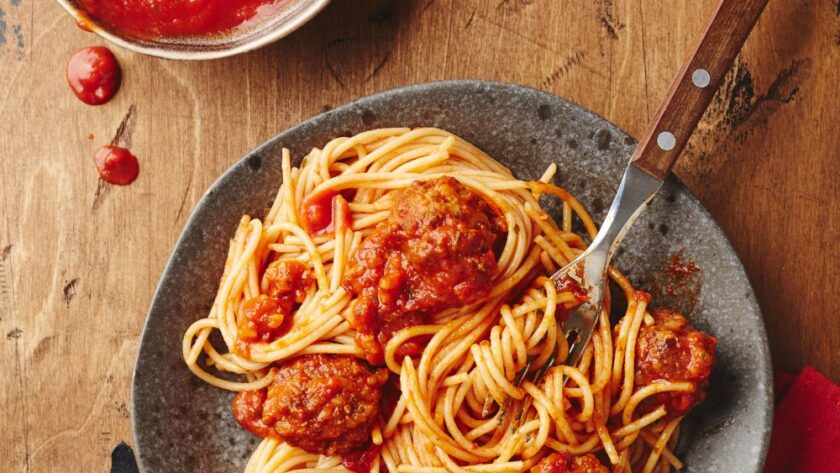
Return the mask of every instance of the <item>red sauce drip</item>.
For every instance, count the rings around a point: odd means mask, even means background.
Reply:
[[[334,232],[336,223],[340,221],[346,229],[350,227],[352,222],[352,217],[346,199],[342,194],[329,191],[306,197],[303,201],[300,210],[303,226],[310,234],[329,233]]]
[[[556,290],[559,292],[571,292],[572,294],[578,302],[585,302],[588,298],[588,294],[580,285],[578,281],[572,278],[567,273],[555,283]]]
[[[116,146],[107,145],[100,148],[95,155],[94,160],[101,178],[106,182],[116,185],[127,185],[132,183],[137,177],[139,173],[139,164],[137,158],[127,149]]]
[[[89,105],[98,105],[108,102],[116,93],[119,88],[121,80],[121,69],[115,57],[109,49],[99,46],[95,46],[79,50],[71,57],[66,73],[69,86],[76,96],[83,102]]]
[[[635,299],[639,302],[643,302],[646,304],[650,303],[652,299],[652,295],[651,294],[644,291],[639,291],[638,289],[635,293]]]
[[[345,454],[342,459],[343,466],[354,473],[370,473],[373,463],[379,454],[382,446],[372,444],[364,450],[356,451]]]
[[[121,35],[144,39],[168,37],[202,36],[220,33],[234,28],[249,20],[275,12],[279,9],[266,6],[282,4],[286,2],[275,0],[149,0],[144,1],[132,0],[78,0],[88,14]]]
[[[700,269],[698,265],[690,261],[683,261],[682,250],[674,255],[666,266],[664,271],[670,280],[665,289],[669,295],[674,295],[678,290],[678,288],[686,286],[690,277]]]

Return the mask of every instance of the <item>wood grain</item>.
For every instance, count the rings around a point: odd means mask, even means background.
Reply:
[[[204,63],[176,63],[114,50],[125,71],[123,88],[112,102],[96,108],[78,103],[64,82],[64,66],[74,50],[103,41],[76,28],[72,19],[53,1],[0,0],[0,275],[0,472],[108,471],[114,456],[114,471],[131,471],[123,441],[130,444],[129,395],[130,375],[144,315],[163,266],[193,206],[216,177],[233,162],[272,135],[308,117],[362,95],[410,83],[450,78],[481,78],[521,83],[570,98],[640,137],[714,5],[716,0],[390,0],[337,0],[308,25],[281,42],[248,55]],[[840,381],[840,325],[837,321],[840,280],[840,147],[838,91],[840,80],[840,4],[835,0],[771,1],[677,166],[676,172],[711,211],[744,261],[765,316],[776,366],[793,371],[809,363]],[[91,157],[98,146],[111,141],[132,106],[135,110],[123,136],[141,160],[141,177],[129,188],[100,188]]]

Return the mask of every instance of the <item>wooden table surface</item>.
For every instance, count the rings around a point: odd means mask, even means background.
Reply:
[[[195,203],[218,175],[245,153],[280,131],[322,111],[363,95],[406,84],[450,78],[480,78],[520,83],[570,98],[639,137],[655,112],[675,72],[717,1],[713,0],[483,0],[365,1],[337,0],[308,25],[275,45],[236,58],[198,63],[164,61],[113,48],[124,69],[123,86],[114,100],[101,107],[86,107],[68,90],[63,71],[74,50],[104,41],[79,29],[58,4],[44,0],[0,0],[0,297],[0,471],[81,472],[133,471],[129,411],[131,372],[147,307],[167,258]],[[840,0],[772,0],[677,168],[677,174],[702,201],[731,240],[748,270],[765,318],[776,367],[793,371],[808,363],[840,381],[840,244]],[[101,188],[91,158],[99,145],[107,143],[133,108],[127,136],[142,165],[139,180],[127,188]]]

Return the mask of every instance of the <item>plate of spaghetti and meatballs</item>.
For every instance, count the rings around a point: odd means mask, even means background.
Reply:
[[[262,473],[333,471],[411,473],[478,472],[577,473],[703,471],[760,472],[769,437],[771,390],[764,327],[744,270],[719,228],[686,189],[672,177],[625,241],[611,269],[607,302],[582,358],[574,367],[558,363],[541,376],[535,376],[551,357],[563,360],[569,349],[562,330],[569,310],[586,300],[587,294],[571,280],[554,283],[547,278],[582,252],[594,236],[634,143],[621,130],[577,106],[541,92],[505,84],[458,81],[415,86],[369,97],[322,115],[279,135],[231,168],[205,195],[187,225],[161,281],[147,321],[135,371],[132,414],[141,470],[150,472],[203,471]]]

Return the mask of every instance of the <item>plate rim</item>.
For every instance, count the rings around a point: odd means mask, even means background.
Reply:
[[[193,207],[170,253],[150,302],[145,318],[132,371],[130,400],[131,406],[131,431],[139,472],[150,472],[143,464],[140,444],[138,443],[136,397],[138,368],[144,346],[152,341],[147,339],[149,321],[159,302],[159,296],[170,276],[176,251],[187,237],[187,232],[215,189],[248,163],[249,159],[274,146],[281,135],[305,129],[312,122],[319,121],[332,113],[350,110],[362,106],[367,102],[414,92],[429,92],[439,89],[468,88],[496,88],[510,91],[523,90],[553,101],[559,101],[581,113],[610,125],[627,137],[631,137],[637,144],[638,140],[618,125],[570,99],[528,86],[507,82],[473,79],[452,79],[412,84],[393,88],[357,98],[324,112],[312,116],[276,133],[254,149],[235,161],[213,181]],[[722,236],[722,244],[735,258],[751,296],[743,303],[749,306],[749,311],[758,315],[758,330],[754,333],[761,342],[756,349],[761,364],[759,368],[764,379],[764,387],[769,394],[764,403],[764,425],[760,426],[760,446],[756,473],[762,473],[769,448],[774,416],[773,402],[774,394],[772,363],[764,318],[751,281],[742,260],[726,234],[705,206],[673,172],[668,178],[681,190]]]

